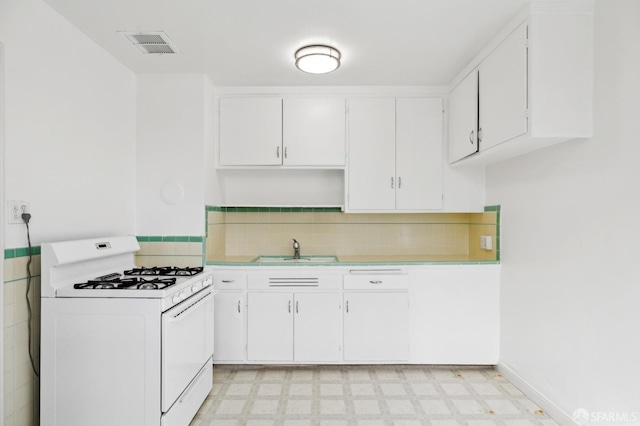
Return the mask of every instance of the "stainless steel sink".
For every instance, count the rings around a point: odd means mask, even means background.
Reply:
[[[338,258],[335,256],[302,256],[298,259],[296,259],[292,256],[259,256],[253,261],[259,263],[334,263],[338,262]]]

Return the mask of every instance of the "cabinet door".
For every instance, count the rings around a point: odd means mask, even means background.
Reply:
[[[245,323],[244,319],[245,301],[244,293],[240,292],[219,292],[214,297],[214,360],[219,361],[243,361],[245,358]]]
[[[408,292],[403,292],[356,292],[344,294],[344,361],[403,361],[408,360],[409,352],[409,330]]]
[[[340,315],[341,311],[340,295],[336,293],[295,293],[294,348],[294,357],[295,361],[327,362],[340,361],[341,331]]]
[[[402,98],[396,100],[396,174],[397,178],[396,205],[396,210],[419,210],[442,209],[442,100],[438,98]]]
[[[479,80],[479,114],[480,150],[482,151],[501,143],[527,133],[527,49],[526,45],[527,35],[527,25],[523,24],[498,46],[480,65]]]
[[[283,100],[283,164],[301,166],[345,166],[345,114],[346,103],[344,98],[288,98]]]
[[[478,152],[478,142],[477,138],[478,120],[478,71],[474,70],[451,91],[449,98],[449,164]]]
[[[349,144],[348,179],[348,205],[350,210],[395,210],[395,98],[369,98],[367,99],[350,99],[349,104]]]
[[[496,364],[498,360],[500,327],[500,304],[499,297],[500,267],[496,265],[467,266],[468,265],[410,271],[412,332],[411,362],[421,364]]]
[[[220,122],[219,135],[219,151],[220,165],[224,166],[233,165],[280,165],[282,161],[282,100],[278,97],[266,97],[262,98],[220,98],[219,113]]]
[[[248,297],[248,361],[293,361],[293,294],[289,293],[263,292],[249,292]]]

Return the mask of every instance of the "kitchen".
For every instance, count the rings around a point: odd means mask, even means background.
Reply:
[[[449,183],[465,173],[480,175],[483,206],[501,205],[500,312],[500,361],[518,371],[524,385],[541,394],[562,417],[570,419],[574,410],[581,407],[592,413],[638,413],[640,374],[634,363],[639,357],[637,300],[640,292],[633,262],[640,250],[634,238],[639,230],[634,214],[638,206],[635,131],[639,85],[634,71],[639,64],[636,21],[640,12],[637,0],[609,2],[595,1],[594,24],[593,137],[564,143],[489,166],[480,172],[451,169]],[[73,14],[63,18],[66,2],[3,1],[0,6],[0,41],[2,45],[3,204],[8,200],[28,200],[32,214],[31,233],[34,244],[100,235],[175,236],[201,237],[188,244],[204,243],[205,206],[242,205],[247,186],[238,171],[216,172],[212,141],[216,125],[206,117],[215,117],[214,93],[219,89],[203,74],[151,74],[162,58],[152,57],[146,71],[134,73],[72,24]],[[37,424],[37,407],[26,349],[26,307],[23,302],[26,236],[24,226],[7,224],[3,217],[4,271],[4,414],[5,424]],[[279,186],[302,180],[318,192],[328,187],[316,182],[329,182],[325,205],[338,205],[342,182],[331,172],[318,171],[309,179],[299,169],[270,175]],[[161,185],[175,191],[177,181],[186,189],[182,203],[169,205],[160,196]],[[288,58],[292,86],[310,85]],[[303,206],[313,204],[297,197],[302,191],[294,187],[284,194]],[[470,54],[441,84],[448,85],[474,55]],[[378,85],[373,71],[363,85]],[[177,243],[162,254],[177,256]],[[458,202],[478,202],[463,194]],[[341,73],[349,70],[346,53]],[[248,171],[245,176],[263,177],[256,171]],[[400,86],[425,84],[408,80]],[[274,85],[266,79],[254,86]],[[292,57],[294,48],[284,50]],[[179,19],[196,19],[181,14]]]

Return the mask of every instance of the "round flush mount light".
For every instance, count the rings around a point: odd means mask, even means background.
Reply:
[[[295,64],[297,68],[304,72],[315,74],[323,74],[331,72],[337,69],[340,65],[341,54],[338,50],[332,47],[324,45],[310,45],[298,49],[295,53]]]

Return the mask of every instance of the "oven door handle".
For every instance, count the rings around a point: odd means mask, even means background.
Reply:
[[[213,293],[209,292],[203,296],[193,303],[183,309],[179,311],[174,315],[170,316],[167,321],[170,323],[175,323],[180,321],[187,317],[192,313],[197,310],[199,306],[207,302],[207,299],[212,299],[212,294]]]

